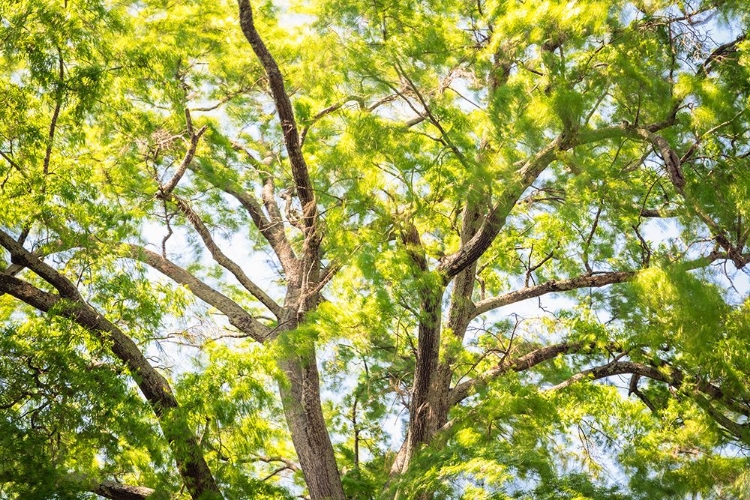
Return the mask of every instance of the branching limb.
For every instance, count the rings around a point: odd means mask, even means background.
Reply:
[[[463,400],[476,390],[502,375],[511,371],[521,372],[529,369],[541,363],[552,359],[561,354],[569,354],[578,353],[587,349],[592,349],[596,347],[594,344],[574,343],[563,342],[535,350],[527,354],[512,360],[505,359],[501,364],[484,372],[474,379],[460,383],[450,391],[450,405],[454,406]]]
[[[317,209],[315,196],[308,169],[301,148],[301,143],[291,102],[285,88],[283,76],[277,63],[261,38],[255,27],[250,0],[239,0],[240,23],[242,31],[265,70],[281,124],[284,140],[297,190],[302,205],[305,228],[312,229],[317,219]]]
[[[442,259],[437,271],[441,271],[447,280],[453,277],[479,258],[489,247],[499,233],[511,211],[523,193],[532,183],[549,165],[556,157],[557,152],[564,144],[563,136],[560,136],[527,161],[516,174],[513,179],[508,181],[507,187],[484,220],[476,234],[455,253]]]
[[[178,403],[168,382],[149,362],[132,339],[83,300],[72,282],[22,247],[5,233],[0,230],[0,243],[10,252],[13,259],[22,263],[57,289],[61,295],[53,294],[39,289],[29,283],[11,276],[0,274],[0,293],[6,293],[45,313],[52,311],[77,323],[110,344],[112,352],[129,369],[139,388],[159,419],[162,431],[172,448],[178,468],[188,490],[195,499],[204,495],[219,499],[223,498],[191,430],[185,421],[175,417],[174,410],[178,407]]]
[[[257,341],[262,343],[267,339],[271,332],[270,328],[264,325],[248,313],[234,301],[209,286],[184,269],[158,254],[135,244],[127,244],[128,251],[128,257],[145,263],[179,284],[186,286],[194,295],[206,303],[214,307],[227,316],[228,321],[242,332]]]
[[[226,255],[218,246],[214,240],[209,230],[187,201],[176,196],[172,196],[171,199],[190,222],[198,233],[215,261],[233,274],[246,290],[263,303],[277,318],[281,318],[282,308],[266,292],[257,285],[248,277],[240,266]]]
[[[203,126],[196,132],[193,127],[192,120],[189,110],[185,109],[186,124],[188,133],[190,137],[188,149],[183,159],[174,175],[167,183],[160,187],[161,196],[166,198],[170,195],[184,175],[186,171],[192,162],[197,148],[198,143],[201,137],[207,131],[207,126]]]
[[[264,201],[271,216],[271,220],[264,214],[262,205],[249,193],[236,183],[226,178],[220,178],[207,172],[204,178],[218,189],[228,194],[237,200],[248,213],[261,234],[269,244],[278,258],[286,274],[292,274],[296,272],[297,258],[286,236],[281,215],[272,198],[272,193],[267,193],[268,188],[264,186]]]

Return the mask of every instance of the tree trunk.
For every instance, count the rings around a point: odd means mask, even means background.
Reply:
[[[405,455],[401,472],[405,471],[409,464],[414,453],[420,445],[429,442],[436,427],[434,404],[435,400],[433,391],[439,358],[439,351],[441,328],[440,324],[442,288],[438,290],[427,290],[423,291],[423,297],[418,339],[418,350],[410,411],[410,418]]]
[[[345,497],[333,449],[324,418],[320,401],[319,376],[316,361],[314,345],[303,348],[303,352],[289,353],[278,362],[286,377],[279,385],[287,422],[304,477],[312,500],[343,500]]]

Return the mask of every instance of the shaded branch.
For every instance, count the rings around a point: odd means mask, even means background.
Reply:
[[[737,52],[737,45],[745,40],[747,34],[743,33],[734,40],[721,45],[714,49],[697,71],[698,75],[708,76],[708,75],[713,69],[715,63],[720,61],[730,54]]]
[[[141,486],[132,486],[123,484],[113,481],[102,481],[101,483],[93,487],[90,491],[100,496],[113,500],[145,500],[155,492],[153,489]]]

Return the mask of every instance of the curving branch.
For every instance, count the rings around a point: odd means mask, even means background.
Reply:
[[[169,196],[182,178],[193,160],[197,147],[199,141],[201,137],[207,130],[207,126],[203,126],[196,133],[194,130],[190,113],[188,109],[185,109],[185,113],[187,129],[190,136],[188,149],[182,161],[173,177],[164,185],[160,187],[160,192],[163,197]]]
[[[263,195],[263,201],[271,217],[270,221],[263,211],[261,204],[249,193],[238,184],[226,178],[220,178],[209,172],[200,171],[205,174],[204,178],[215,187],[236,199],[251,217],[253,223],[271,247],[278,258],[285,272],[290,275],[295,273],[298,263],[298,259],[287,238],[284,229],[284,225],[281,215],[273,197],[273,180],[267,179],[264,186]]]
[[[257,320],[230,298],[217,291],[179,266],[155,252],[134,244],[126,244],[125,247],[129,250],[128,257],[145,263],[171,279],[177,283],[185,286],[198,298],[217,309],[227,316],[229,323],[248,336],[261,343],[267,340],[272,330]]]
[[[685,387],[688,394],[708,413],[721,425],[737,437],[743,439],[750,439],[750,423],[740,424],[733,421],[712,405],[710,401],[717,401],[725,405],[729,410],[746,417],[750,417],[750,406],[746,404],[742,405],[725,394],[720,387],[695,377],[687,377],[685,373],[663,361],[656,366],[630,361],[621,361],[617,358],[611,362],[585,370],[548,389],[548,391],[557,391],[584,380],[597,380],[618,375],[631,374],[656,380],[677,388]]]
[[[612,284],[625,282],[633,278],[636,273],[631,271],[620,271],[616,272],[607,272],[599,274],[587,274],[564,280],[551,280],[531,287],[527,287],[483,300],[475,304],[471,317],[472,319],[491,310],[528,299],[542,296],[554,292],[566,291],[583,288],[601,287]]]
[[[484,372],[474,379],[460,383],[451,389],[449,399],[451,407],[456,405],[478,389],[493,380],[511,371],[519,372],[527,370],[539,364],[552,359],[562,354],[572,354],[596,348],[596,343],[572,343],[564,342],[540,348],[512,360],[504,360],[498,365]]]
[[[285,145],[289,158],[296,187],[302,205],[305,228],[313,228],[317,218],[317,209],[315,196],[309,173],[301,148],[301,143],[291,102],[285,88],[284,79],[279,66],[261,38],[255,26],[251,6],[249,0],[239,0],[240,24],[242,31],[265,70],[281,124]]]
[[[481,224],[477,233],[455,253],[442,259],[437,269],[449,280],[478,259],[490,246],[503,227],[509,214],[523,193],[550,164],[556,158],[558,150],[566,144],[562,135],[554,140],[525,163],[516,173],[513,179],[509,180],[506,188]]]
[[[42,312],[58,314],[71,320],[90,331],[108,344],[112,352],[130,371],[141,392],[149,403],[158,419],[163,433],[172,448],[178,469],[188,490],[194,498],[204,497],[216,499],[222,498],[215,480],[206,462],[194,436],[186,421],[174,413],[179,405],[168,382],[149,362],[139,348],[131,338],[87,303],[81,296],[74,284],[63,275],[39,259],[4,232],[0,230],[0,244],[11,253],[11,260],[28,268],[59,291],[59,295],[44,291],[23,280],[0,273],[0,293],[6,293],[35,308]]]
[[[179,209],[193,226],[200,236],[215,261],[233,274],[246,290],[263,303],[274,315],[277,319],[281,317],[282,313],[282,308],[262,289],[257,285],[248,277],[240,266],[226,255],[218,246],[214,240],[209,230],[198,215],[186,200],[176,196],[171,196],[171,200],[176,204]]]

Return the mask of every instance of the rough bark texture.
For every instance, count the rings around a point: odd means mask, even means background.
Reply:
[[[421,312],[423,316],[420,320],[418,335],[418,353],[416,363],[410,411],[410,424],[408,434],[408,443],[404,466],[408,465],[413,454],[420,445],[429,442],[433,431],[436,427],[436,415],[432,404],[433,398],[431,391],[433,383],[433,378],[437,370],[439,357],[441,308],[440,304],[441,294],[433,290],[425,291],[421,308]]]
[[[297,352],[280,360],[279,364],[287,378],[279,384],[287,422],[290,430],[293,442],[311,499],[316,500],[321,499],[343,500],[345,497],[338,470],[333,449],[324,419],[320,402],[319,380],[314,347],[310,347],[303,353]]]
[[[133,486],[119,483],[112,481],[104,481],[92,488],[92,492],[100,496],[113,500],[144,500],[154,493],[153,489],[141,486]]]
[[[274,247],[287,275],[288,288],[283,312],[276,335],[294,329],[303,318],[305,313],[315,308],[319,299],[321,234],[318,228],[318,212],[313,186],[301,148],[301,143],[291,101],[286,91],[283,76],[277,63],[255,28],[252,10],[249,0],[239,0],[240,26],[253,51],[264,68],[280,122],[297,195],[302,206],[302,228],[304,240],[301,256],[295,260],[282,244]],[[344,499],[344,492],[320,403],[320,386],[314,344],[296,349],[279,360],[279,365],[288,379],[279,384],[287,421],[311,499]],[[264,189],[264,201],[268,207],[269,197],[266,191],[274,186],[266,181]],[[273,218],[281,218],[273,202],[268,210]],[[269,232],[275,240],[283,239]]]

